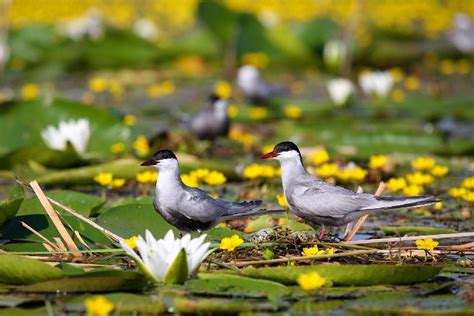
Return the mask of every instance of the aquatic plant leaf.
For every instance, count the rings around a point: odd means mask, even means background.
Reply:
[[[2,225],[15,216],[19,210],[24,200],[23,193],[23,188],[17,184],[10,193],[9,199],[2,202],[0,202],[0,226]]]
[[[367,285],[372,285],[391,284],[395,285],[412,284],[426,281],[440,272],[443,266],[397,265],[373,264],[375,265],[324,265],[302,266],[269,267],[259,268],[249,267],[242,269],[239,273],[245,276],[271,280],[285,284],[296,284],[296,280],[301,273],[316,272],[325,278],[333,282],[335,286],[346,285],[360,286]]]
[[[186,252],[183,247],[173,262],[168,269],[164,280],[166,284],[182,284],[187,279],[188,275],[189,268],[187,263]]]
[[[395,235],[399,235],[401,236],[409,234],[417,234],[426,235],[437,234],[456,233],[456,230],[445,228],[436,227],[418,226],[382,226],[381,229],[386,234]]]
[[[61,278],[65,275],[63,271],[57,268],[48,265],[40,261],[16,255],[5,254],[0,256],[0,282],[11,284],[29,284],[49,280]]]

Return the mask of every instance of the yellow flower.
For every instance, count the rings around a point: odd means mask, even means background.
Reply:
[[[373,169],[380,169],[384,167],[387,163],[387,159],[385,155],[374,155],[370,157],[369,162],[369,167]]]
[[[421,240],[422,239],[416,240],[417,249],[429,251],[433,250],[438,246],[439,242],[435,241],[434,242],[432,238],[428,238]]]
[[[128,126],[132,126],[136,124],[137,119],[136,116],[130,114],[123,116],[123,123]]]
[[[405,95],[403,91],[400,89],[396,88],[392,90],[391,96],[392,100],[397,103],[403,102],[405,99]]]
[[[86,310],[86,314],[92,316],[105,316],[109,314],[114,308],[113,304],[104,297],[104,296],[100,295],[85,299],[84,303]]]
[[[204,182],[205,182],[209,185],[213,186],[220,185],[226,182],[227,179],[226,178],[223,173],[222,173],[218,171],[212,171],[204,178]]]
[[[250,145],[254,143],[256,139],[255,136],[249,133],[245,133],[237,129],[231,129],[229,136],[230,139],[241,143],[246,145]]]
[[[418,157],[418,158],[412,161],[411,164],[416,170],[428,170],[432,169],[435,165],[435,162],[433,158],[429,157]]]
[[[173,81],[171,80],[164,80],[160,85],[161,90],[163,95],[169,95],[173,93],[174,93],[175,89],[175,85]]]
[[[232,104],[230,105],[229,105],[227,109],[227,113],[230,119],[235,118],[238,114],[238,110],[237,106],[236,106]]]
[[[21,91],[22,99],[27,101],[31,100],[36,99],[39,95],[40,90],[38,85],[30,83],[31,84],[26,84],[22,86]]]
[[[136,243],[137,245],[138,238],[137,236],[133,236],[125,240],[125,242],[130,248],[135,249],[137,247]]]
[[[337,164],[333,163],[325,163],[318,167],[316,171],[317,175],[318,175],[323,178],[328,178],[336,176],[338,172],[338,168]]]
[[[112,153],[116,154],[121,153],[123,152],[125,147],[123,143],[115,143],[117,144],[113,144],[110,149]]]
[[[430,171],[433,176],[438,177],[443,177],[448,173],[449,169],[447,166],[437,165],[435,165]]]
[[[244,242],[242,238],[240,238],[240,236],[236,234],[234,234],[234,235],[230,237],[226,237],[221,240],[220,249],[226,250],[230,252],[234,251],[236,248]]]
[[[182,182],[186,185],[190,187],[197,187],[198,185],[198,180],[196,177],[189,174],[182,174],[181,177]]]
[[[319,250],[319,249],[317,245],[312,246],[314,247],[303,248],[302,256],[310,256],[321,255],[325,253],[325,251],[323,250]]]
[[[210,173],[209,169],[203,168],[199,168],[190,172],[190,176],[194,177],[198,180],[204,180]]]
[[[285,116],[291,119],[298,119],[301,117],[302,113],[302,111],[298,106],[294,105],[290,105],[285,108]]]
[[[450,75],[454,73],[455,69],[455,65],[453,60],[449,59],[445,59],[441,61],[439,65],[439,71],[444,75]]]
[[[434,205],[434,209],[437,210],[441,210],[443,207],[443,203],[441,202],[436,202]]]
[[[409,90],[414,91],[418,89],[420,85],[420,82],[418,78],[414,76],[408,76],[405,81],[404,85],[407,90]]]
[[[232,89],[230,85],[227,81],[221,80],[216,83],[214,87],[214,92],[219,98],[224,99],[229,99],[232,93]]]
[[[297,281],[299,285],[303,290],[307,291],[311,291],[319,288],[325,285],[327,280],[322,277],[316,272],[310,272],[308,273],[304,273],[299,275],[297,279]]]
[[[144,184],[148,183],[153,184],[156,182],[158,175],[158,173],[156,172],[149,171],[145,171],[136,174],[135,178],[137,182]]]
[[[467,191],[462,195],[462,199],[466,201],[466,202],[473,203],[474,203],[474,192],[472,191]]]
[[[145,136],[144,135],[140,135],[134,142],[133,144],[133,148],[134,148],[138,156],[142,157],[148,155],[150,148],[147,140]]]
[[[403,193],[408,196],[413,196],[421,194],[423,192],[423,188],[421,186],[415,185],[412,184],[412,185],[407,186],[403,188]]]
[[[115,178],[117,179],[113,179],[111,183],[112,188],[113,188],[117,189],[122,187],[125,183],[127,181],[123,178]]]
[[[285,198],[284,194],[278,194],[280,195],[276,195],[277,201],[279,205],[286,209],[288,209],[288,205],[286,200],[286,196]]]
[[[342,181],[354,181],[359,182],[363,180],[367,174],[367,170],[365,170],[359,167],[356,167],[356,168],[341,170],[336,173],[337,178],[338,178]]]
[[[162,83],[150,85],[147,89],[147,94],[149,98],[155,99],[165,95],[169,95],[175,92],[175,86],[172,80],[166,80],[162,82]]]
[[[417,185],[421,186],[423,185],[432,183],[434,180],[432,176],[428,174],[424,174],[419,172],[413,172],[415,173],[410,173],[406,175],[406,177],[409,183],[413,185]]]
[[[309,158],[311,162],[315,165],[320,165],[329,161],[329,157],[330,159],[328,152],[324,149],[322,150],[317,150],[311,154],[310,158]]]
[[[474,189],[474,177],[470,177],[463,179],[462,184],[461,182],[461,187],[468,189]]]
[[[262,69],[267,67],[268,65],[268,58],[264,53],[258,52],[254,52],[256,53],[248,53],[243,55],[241,59],[242,60],[242,64],[247,65],[252,65],[258,68]]]
[[[388,182],[387,183],[387,188],[392,191],[395,192],[402,190],[407,184],[405,179],[403,178],[390,178]]]
[[[252,120],[261,120],[266,118],[268,113],[268,112],[266,108],[261,106],[256,106],[258,107],[252,107],[249,111],[249,118]]]
[[[107,90],[108,83],[106,79],[101,77],[95,77],[91,79],[90,78],[88,85],[90,90],[97,93],[103,92]]]
[[[94,180],[102,186],[106,186],[111,185],[113,180],[113,176],[112,173],[98,173],[94,178]]]
[[[463,197],[462,196],[466,194],[467,190],[465,188],[461,187],[453,187],[447,192],[453,197],[458,199]]]
[[[330,255],[334,254],[335,250],[334,248],[327,248],[325,251],[326,254]]]
[[[245,178],[254,179],[260,177],[261,173],[261,169],[262,169],[261,165],[254,163],[249,166],[245,167],[245,168],[243,171],[243,177]]]
[[[395,82],[399,82],[403,79],[404,75],[404,73],[402,69],[398,67],[396,67],[389,70],[392,77],[394,81]]]

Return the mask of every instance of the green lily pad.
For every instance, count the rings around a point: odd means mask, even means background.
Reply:
[[[56,191],[45,191],[45,195],[74,210],[84,216],[92,216],[105,202],[101,197],[74,191],[66,190],[58,190]],[[25,200],[17,215],[46,214],[45,210],[36,196],[30,198]],[[68,214],[59,207],[54,205],[53,207],[62,214]]]
[[[2,225],[15,216],[20,208],[24,200],[23,195],[23,188],[17,184],[10,193],[9,199],[0,203],[0,226]]]
[[[221,273],[217,274],[213,273],[199,273],[199,279],[194,279],[186,282],[187,289],[193,293],[210,295],[223,296],[248,297],[256,298],[267,297],[281,296],[285,295],[288,291],[287,287],[279,283],[265,280],[260,280],[228,274]]]
[[[124,238],[128,238],[132,236],[143,235],[147,229],[151,231],[156,238],[162,238],[170,229],[177,233],[176,229],[165,221],[155,210],[152,204],[148,205],[142,204],[131,204],[127,205],[123,205],[112,208],[102,213],[97,219],[97,223],[101,226],[115,233]]]
[[[332,281],[334,285],[345,285],[360,286],[390,284],[396,285],[413,284],[425,281],[431,278],[440,272],[443,266],[396,265],[388,265],[379,264],[375,265],[325,265],[303,266],[270,267],[258,268],[250,267],[242,269],[239,273],[245,276],[271,280],[285,284],[295,284],[299,275],[303,273],[315,272],[319,273],[322,277]]]
[[[60,278],[64,276],[64,272],[59,269],[50,266],[40,261],[14,255],[0,255],[0,282],[12,284],[28,284]]]

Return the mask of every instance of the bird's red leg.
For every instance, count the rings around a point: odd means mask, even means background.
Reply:
[[[323,225],[321,225],[320,234],[319,232],[318,240],[320,240],[321,241],[324,237],[326,233],[326,227]]]

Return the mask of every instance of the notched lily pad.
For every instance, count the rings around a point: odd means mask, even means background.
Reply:
[[[65,275],[63,271],[54,267],[52,267],[40,261],[31,259],[25,257],[13,255],[0,255],[0,282],[11,284],[29,284],[49,280],[61,278]]]

